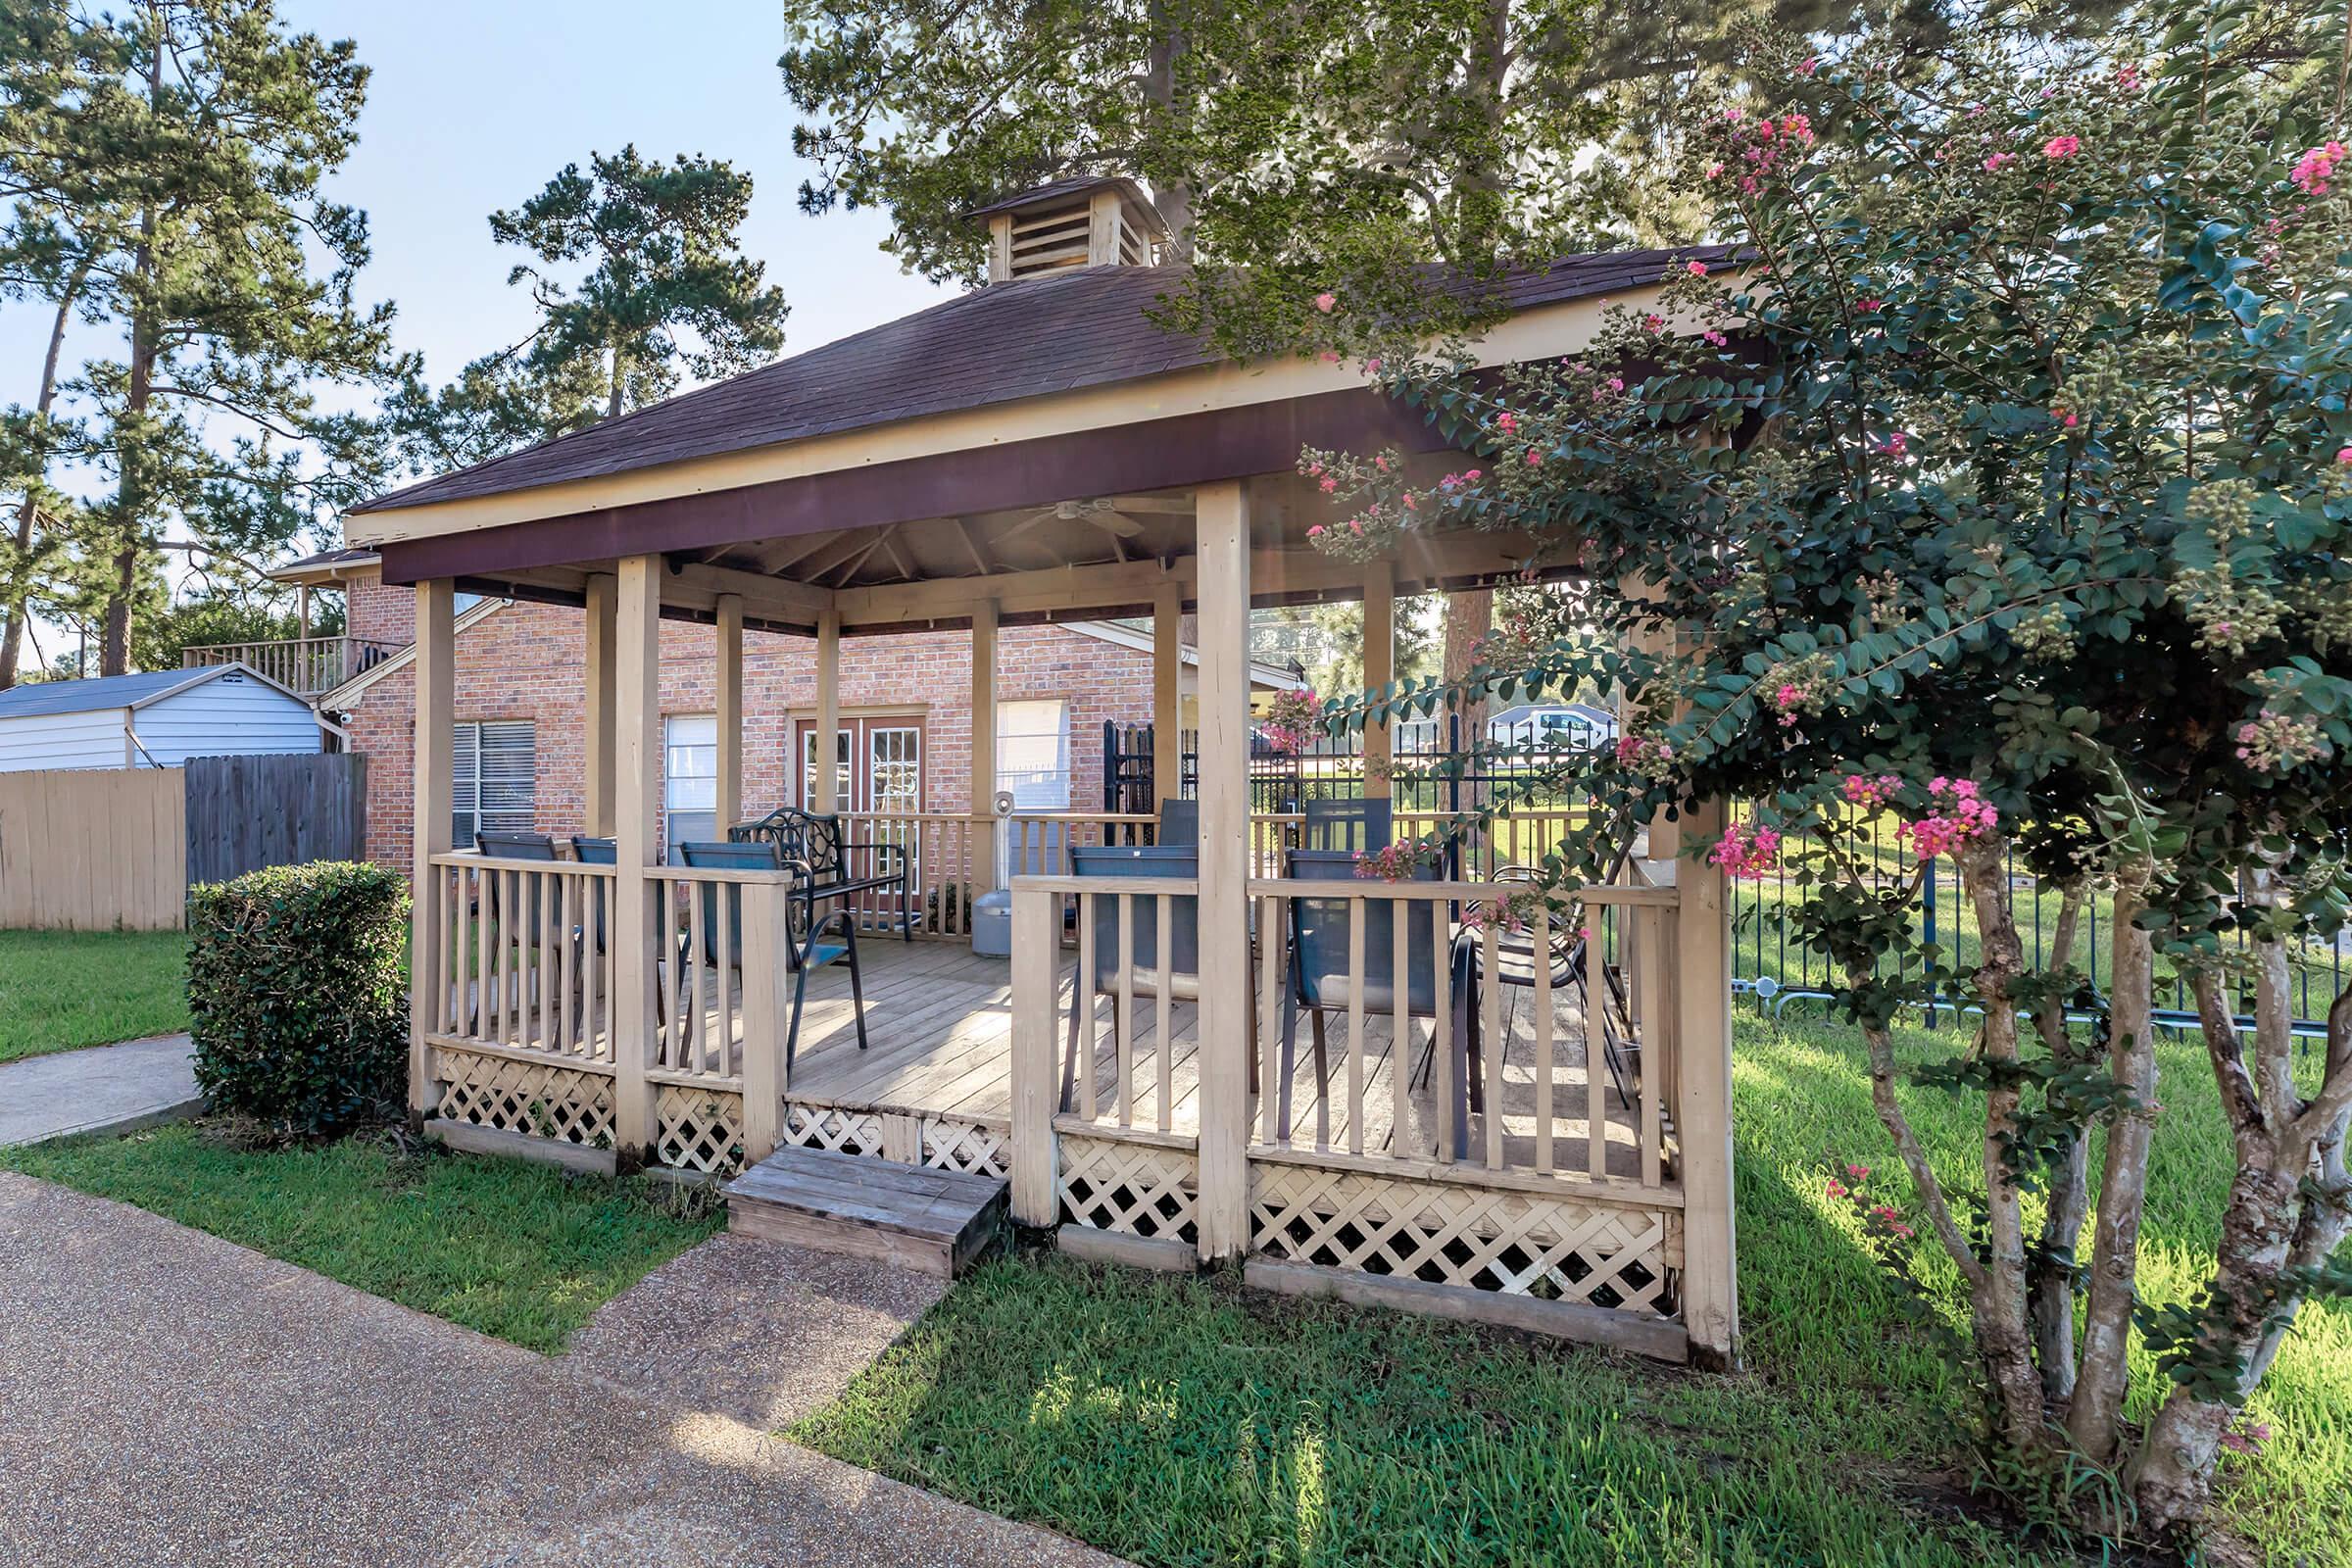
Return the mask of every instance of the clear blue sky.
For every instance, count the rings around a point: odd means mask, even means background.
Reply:
[[[486,215],[521,202],[567,163],[633,141],[650,158],[692,152],[727,160],[754,175],[758,188],[743,241],[791,303],[785,353],[796,353],[931,303],[943,295],[876,248],[888,225],[876,212],[805,218],[796,207],[804,167],[791,153],[792,113],[775,73],[783,26],[774,0],[279,0],[290,26],[354,40],[372,74],[357,153],[330,181],[333,194],[369,214],[374,258],[361,277],[366,299],[395,301],[399,346],[422,351],[434,378],[447,379],[466,359],[519,339],[533,324],[527,294],[504,283],[517,253],[492,244]],[[32,401],[47,319],[37,305],[0,305],[0,403]],[[117,355],[120,348],[92,341],[75,345]]]

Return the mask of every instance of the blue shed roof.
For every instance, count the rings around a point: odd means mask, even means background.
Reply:
[[[48,681],[20,685],[0,693],[0,718],[68,713],[130,707],[217,674],[218,668],[185,669],[73,680]]]

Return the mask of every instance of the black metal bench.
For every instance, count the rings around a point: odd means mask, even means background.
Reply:
[[[904,938],[911,943],[914,914],[914,874],[903,844],[843,840],[838,816],[785,807],[756,821],[734,825],[728,832],[729,842],[772,844],[782,866],[797,873],[791,895],[796,938],[805,938],[818,928],[817,904],[868,893],[894,894],[899,902],[898,926]],[[856,856],[866,857],[863,866],[853,863]]]

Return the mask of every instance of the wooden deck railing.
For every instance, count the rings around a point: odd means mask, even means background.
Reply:
[[[182,648],[183,667],[191,669],[239,662],[305,698],[318,697],[400,651],[401,643],[340,635],[268,641],[190,646]]]
[[[785,955],[789,873],[663,866],[644,884],[652,993],[648,1015],[633,1027],[614,1000],[621,994],[619,884],[613,865],[492,858],[455,851],[431,858],[432,881],[418,893],[431,909],[436,974],[428,1043],[438,1118],[490,1130],[594,1149],[611,1149],[624,1124],[645,1126],[657,1163],[696,1171],[725,1171],[763,1156],[775,1146],[789,993]]]
[[[1675,1012],[1671,999],[1678,894],[1673,887],[1608,886],[1578,893],[1555,933],[1550,910],[1530,905],[1515,925],[1508,901],[1524,884],[1252,879],[1247,886],[1252,956],[1246,1126],[1205,1125],[1200,1087],[1225,1044],[1200,1039],[1198,994],[1219,977],[1165,974],[1165,941],[1199,884],[1152,879],[1031,877],[1014,879],[1013,1162],[1016,1212],[1025,1220],[1112,1235],[1108,1248],[1188,1250],[1203,1229],[1199,1203],[1208,1161],[1235,1161],[1243,1175],[1207,1186],[1249,1193],[1248,1253],[1280,1289],[1341,1273],[1401,1288],[1447,1287],[1523,1298],[1510,1312],[1572,1321],[1573,1330],[1662,1353],[1680,1353],[1681,1330],[1672,1323],[1681,1247]],[[1302,914],[1340,936],[1302,983],[1294,940]],[[1066,900],[1078,904],[1076,984],[1062,991],[1054,959]]]

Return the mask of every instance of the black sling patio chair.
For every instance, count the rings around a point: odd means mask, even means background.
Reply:
[[[1301,1009],[1308,1014],[1318,1090],[1318,1115],[1327,1116],[1329,1086],[1326,1014],[1348,1011],[1350,1002],[1351,901],[1348,898],[1295,897],[1288,900],[1290,923],[1277,1115],[1281,1138],[1292,1131],[1292,1085],[1298,1017]],[[1462,945],[1440,931],[1434,903],[1416,899],[1405,904],[1407,971],[1403,998],[1407,1017],[1432,1020],[1431,1056],[1440,1046],[1439,1030],[1450,1032],[1450,1047],[1459,1054],[1470,1049],[1465,1003],[1474,978],[1464,965]],[[1398,1001],[1395,976],[1396,900],[1364,900],[1362,1007],[1365,1017],[1393,1017]],[[1355,850],[1293,850],[1285,858],[1290,878],[1301,881],[1338,882],[1355,879]],[[1449,1018],[1437,1016],[1435,964],[1440,940],[1448,940]],[[1467,1143],[1466,1110],[1479,1108],[1476,1071],[1463,1072],[1468,1101],[1451,1108],[1457,1152]],[[1392,1044],[1392,1071],[1411,1071],[1402,1054],[1408,1044],[1400,1039]],[[1436,865],[1413,866],[1406,880],[1438,881]],[[1328,1120],[1317,1136],[1327,1136]]]
[[[788,931],[783,957],[796,974],[784,1056],[784,1077],[789,1085],[803,1012],[808,971],[838,956],[846,959],[853,996],[853,1013],[860,1053],[868,1049],[855,916],[847,907],[837,907],[823,916],[805,936],[796,938]],[[779,870],[787,868],[774,844],[760,841],[682,843],[676,849],[685,866],[747,870]],[[716,965],[720,884],[700,884],[704,934],[704,962]],[[744,953],[740,886],[724,886],[730,965],[740,970]],[[838,926],[838,947],[825,937]]]
[[[1199,805],[1197,801],[1186,799],[1168,799],[1160,801],[1156,831],[1157,847],[1195,849],[1199,840]]]
[[[535,934],[541,927],[541,893],[536,876],[529,881],[521,905],[519,923],[510,930],[501,904],[504,876],[487,870],[480,875],[484,892],[481,909],[503,945],[528,946],[537,944]],[[476,832],[475,849],[483,858],[521,860],[555,861],[559,859],[553,837],[542,833]],[[487,977],[476,976],[476,997],[467,1027],[478,1026],[482,986]]]
[[[1156,997],[1164,986],[1171,1001],[1199,1001],[1199,897],[1189,894],[1171,897],[1165,956],[1162,956],[1157,898],[1135,897],[1128,924],[1134,995]],[[1077,1062],[1080,1011],[1097,995],[1116,992],[1120,984],[1119,898],[1098,896],[1093,902],[1093,973],[1078,975],[1074,982],[1062,1079],[1061,1105],[1071,1108]],[[1081,878],[1140,877],[1190,880],[1198,878],[1198,851],[1190,846],[1072,846],[1069,850],[1069,875]],[[1114,1029],[1125,1029],[1126,1019],[1114,1018]]]
[[[1390,847],[1394,833],[1393,803],[1384,797],[1308,800],[1302,803],[1301,848],[1308,852],[1333,852],[1371,853]]]
[[[838,815],[784,807],[756,821],[738,824],[727,830],[730,843],[765,842],[776,847],[782,866],[797,873],[793,899],[795,933],[807,937],[818,929],[818,904],[851,900],[863,893],[883,893],[898,898],[898,927],[905,940],[911,943],[916,907],[913,871],[905,845],[883,842],[844,840]]]

